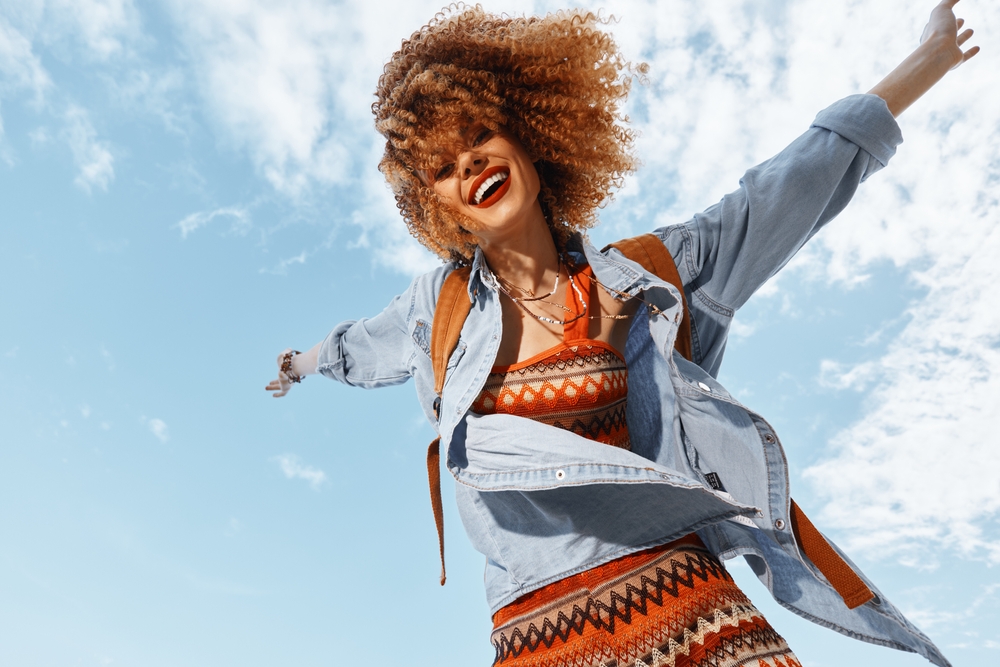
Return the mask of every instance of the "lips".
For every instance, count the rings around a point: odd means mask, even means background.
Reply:
[[[473,183],[469,191],[468,203],[478,208],[487,208],[501,199],[506,193],[510,185],[510,171],[508,167],[497,166],[486,169]],[[482,200],[477,202],[478,197],[482,197]]]

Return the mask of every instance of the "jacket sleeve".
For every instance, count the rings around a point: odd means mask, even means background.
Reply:
[[[740,188],[684,224],[655,230],[674,255],[686,287],[699,340],[695,340],[695,360],[713,374],[718,370],[729,322],[733,314],[820,229],[844,209],[860,183],[887,164],[903,137],[884,100],[874,95],[853,95],[837,102],[819,113],[808,130],[777,155],[748,170],[740,181]],[[708,316],[711,322],[699,323],[699,312]]]
[[[317,370],[325,376],[352,386],[374,388],[403,383],[411,376],[411,362],[414,352],[414,345],[410,333],[410,322],[413,312],[414,284],[408,290],[395,298],[380,314],[366,319],[345,321],[337,325],[322,343],[319,351]]]

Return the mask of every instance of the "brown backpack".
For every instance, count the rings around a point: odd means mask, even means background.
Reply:
[[[434,413],[439,418],[441,396],[446,376],[448,360],[457,345],[460,333],[471,309],[471,303],[468,297],[468,283],[471,271],[470,267],[462,267],[449,274],[443,284],[435,311],[431,339],[431,358],[435,381]],[[822,573],[851,610],[874,598],[874,593],[833,548],[805,515],[794,500],[790,500],[792,529],[802,551]],[[652,234],[646,234],[619,241],[608,246],[618,249],[624,256],[642,266],[646,271],[675,286],[681,295],[684,314],[674,347],[687,361],[692,359],[691,321],[681,279],[672,256],[658,237]],[[438,536],[441,565],[440,583],[444,586],[446,579],[444,553],[443,508],[440,484],[440,438],[435,438],[428,448],[427,467],[433,513]]]

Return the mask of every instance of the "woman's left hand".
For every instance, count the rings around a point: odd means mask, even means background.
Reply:
[[[974,46],[964,51],[962,47],[972,36],[974,32],[971,28],[960,32],[965,23],[964,19],[956,18],[953,8],[961,0],[942,0],[932,11],[927,24],[920,39],[921,44],[928,41],[937,42],[952,61],[952,70],[977,54],[980,50],[980,46]]]

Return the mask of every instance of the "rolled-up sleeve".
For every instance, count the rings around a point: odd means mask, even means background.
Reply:
[[[686,223],[655,230],[671,252],[683,278],[692,313],[694,360],[713,374],[718,372],[732,315],[818,231],[844,209],[856,191],[859,184],[886,165],[903,139],[898,126],[883,99],[873,95],[853,95],[837,102],[819,113],[808,130],[777,155],[747,171],[740,181],[740,188]]]
[[[407,291],[397,297],[379,314],[371,318],[342,322],[335,327],[322,343],[319,351],[317,370],[325,376],[352,386],[374,388],[402,383],[409,379],[414,346],[409,331],[409,323],[413,307],[413,284]]]
[[[854,95],[839,101],[819,113],[811,127],[776,156],[748,170],[740,182],[740,188],[686,224],[691,243],[690,252],[684,259],[697,291],[723,309],[736,310],[769,278],[784,266],[809,238],[844,209],[861,183],[889,162],[902,138],[899,128],[883,100],[875,95]]]

